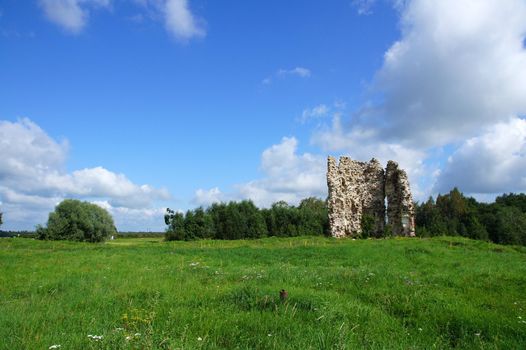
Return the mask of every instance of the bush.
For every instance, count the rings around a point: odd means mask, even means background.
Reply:
[[[104,209],[94,204],[77,200],[68,199],[61,202],[49,216],[46,229],[41,226],[37,227],[37,236],[39,239],[52,240],[65,240],[94,242],[100,242],[112,235],[116,235],[116,229],[111,215]]]
[[[368,214],[364,214],[361,219],[361,232],[360,237],[363,238],[368,238],[373,236],[375,225],[375,221],[374,217]]]

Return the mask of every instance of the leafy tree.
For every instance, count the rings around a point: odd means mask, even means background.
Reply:
[[[198,229],[195,236],[198,238],[212,238],[214,234],[214,230],[212,218],[202,207],[198,207],[200,208],[195,209],[193,215],[194,213],[194,219],[195,225]]]
[[[2,219],[2,214],[4,213],[0,212],[0,226],[1,226],[3,222]]]
[[[441,214],[440,210],[435,204],[435,202],[432,197],[428,197],[430,198],[424,203],[416,205],[416,216],[415,214],[416,232],[417,236],[432,236],[443,235],[447,234],[447,226],[445,218]]]
[[[246,238],[258,238],[263,237],[267,235],[267,229],[264,218],[260,210],[256,207],[252,201],[245,200],[239,203],[238,206],[239,211],[242,217],[242,235]]]
[[[328,234],[329,230],[328,212],[326,202],[320,199],[313,197],[309,197],[301,201],[298,207],[299,213],[299,226],[298,230],[301,235],[319,235]]]
[[[518,194],[508,193],[510,194],[503,194],[503,195],[496,198],[495,203],[502,206],[509,206],[518,208],[521,212],[526,213],[526,194],[522,193]]]
[[[498,206],[497,209],[495,232],[492,232],[493,240],[498,243],[507,244],[519,244],[526,245],[526,214],[521,212],[520,208],[508,206]]]
[[[168,226],[165,235],[165,240],[169,241],[174,240],[184,240],[187,238],[185,228],[185,222],[183,213],[173,211],[169,208],[166,208],[166,213],[164,217],[165,222]]]
[[[104,209],[94,204],[77,200],[70,199],[66,199],[59,204],[49,215],[47,227],[37,226],[37,236],[39,239],[56,240],[66,240],[96,242],[100,242],[112,235],[116,234],[116,229],[111,215]]]

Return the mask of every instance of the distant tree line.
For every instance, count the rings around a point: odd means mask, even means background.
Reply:
[[[298,206],[290,205],[283,201],[276,202],[269,208],[261,209],[255,206],[252,201],[246,200],[239,202],[215,203],[206,209],[202,207],[182,213],[167,209],[165,217],[165,222],[168,226],[165,236],[167,240],[220,239],[233,239],[258,238],[271,236],[284,237],[307,235],[321,235],[328,234],[328,214],[325,200],[311,197],[301,201]]]
[[[250,201],[246,200],[240,202],[216,203],[205,209],[201,207],[184,213],[178,212],[168,209],[164,220],[168,226],[165,236],[167,240],[222,239],[234,239],[257,238],[273,236],[284,237],[307,235],[329,235],[328,215],[326,201],[311,197],[301,201],[297,207],[282,201],[274,203],[270,208],[260,209]],[[486,240],[501,244],[513,244],[526,245],[526,194],[505,194],[500,196],[492,203],[481,203],[470,197],[465,196],[455,187],[447,194],[431,197],[425,202],[415,203],[416,213],[416,235],[422,237],[439,236],[443,235],[468,237],[473,239]],[[368,237],[367,231],[373,226],[368,220],[362,220],[362,237]],[[391,236],[390,232],[387,228],[383,236]]]
[[[511,244],[526,245],[526,194],[504,194],[496,198],[494,203],[479,203],[474,198],[464,196],[456,187],[447,194],[437,196],[436,200],[431,197],[425,202],[416,205],[416,232],[418,236],[458,235],[475,239],[488,240],[501,244]]]

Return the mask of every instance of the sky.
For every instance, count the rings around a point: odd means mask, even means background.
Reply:
[[[97,203],[112,214],[119,231],[163,231],[163,215],[166,207],[182,211],[220,201],[250,199],[262,208],[282,199],[294,205],[308,196],[327,197],[326,156],[348,156],[363,162],[375,157],[384,164],[392,158],[408,171],[414,198],[419,201],[457,187],[465,193],[487,201],[504,192],[526,191],[526,6],[525,0],[268,0],[264,1],[156,0],[0,0],[0,206],[4,230],[29,230],[46,222],[48,214],[65,197]]]

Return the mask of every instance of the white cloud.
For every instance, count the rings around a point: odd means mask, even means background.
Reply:
[[[161,232],[165,230],[166,226],[164,223],[164,216],[166,209],[165,207],[151,208],[131,208],[120,206],[113,206],[107,201],[93,201],[91,202],[107,210],[112,216],[116,225],[120,231],[144,231]]]
[[[321,104],[312,108],[308,108],[303,110],[302,115],[299,122],[304,123],[308,121],[308,120],[320,118],[325,117],[329,114],[330,109],[325,104]]]
[[[89,7],[110,7],[110,0],[40,0],[40,4],[44,11],[44,13],[48,20],[60,26],[67,31],[73,33],[78,33],[82,31],[86,25],[89,15]]]
[[[355,113],[348,117],[340,113],[335,113],[332,124],[319,128],[313,133],[312,142],[328,152],[342,151],[357,159],[367,159],[372,156],[385,160],[389,158],[399,161],[408,171],[412,184],[420,194],[430,193],[433,179],[441,181],[434,188],[444,190],[453,183],[463,184],[462,190],[491,191],[497,189],[504,191],[515,188],[507,178],[517,178],[501,172],[496,176],[493,171],[478,172],[479,182],[471,182],[471,174],[454,170],[460,168],[460,162],[454,162],[468,151],[465,143],[453,158],[453,163],[439,175],[437,168],[440,162],[433,158],[438,149],[464,142],[468,139],[481,141],[486,138],[488,128],[502,129],[502,123],[507,123],[509,118],[526,114],[526,51],[523,43],[526,33],[526,3],[522,0],[447,0],[437,1],[415,0],[393,2],[401,15],[401,38],[391,46],[385,54],[383,65],[372,81],[370,99]],[[492,163],[498,164],[498,156],[504,163],[509,158],[502,152],[496,155],[490,152]],[[512,168],[500,167],[501,171],[511,171]],[[515,166],[524,165],[516,160]],[[504,143],[504,138],[495,141]],[[469,165],[466,157],[464,165]],[[499,176],[501,185],[497,186]]]
[[[296,67],[292,69],[282,69],[278,70],[277,75],[282,76],[290,75],[294,75],[303,78],[307,78],[311,76],[311,72],[309,69],[302,67]]]
[[[218,187],[214,187],[214,188],[207,190],[202,189],[198,189],[195,193],[195,195],[192,201],[195,204],[199,206],[208,206],[215,203],[226,201],[225,195],[220,191]]]
[[[446,167],[440,173],[436,187],[437,192],[445,193],[455,186],[468,193],[494,193],[526,191],[526,121],[519,118],[511,118],[506,122],[502,122],[488,129],[482,135],[468,139],[460,147],[448,160]]]
[[[376,130],[358,127],[354,127],[350,129],[344,128],[341,121],[341,113],[334,113],[331,127],[319,130],[313,134],[311,141],[327,152],[336,152],[340,151],[354,159],[362,161],[368,160],[374,157],[384,164],[389,160],[394,160],[398,162],[402,168],[406,170],[410,181],[415,189],[419,177],[429,170],[425,168],[424,163],[427,153],[416,148],[407,147],[402,144],[398,143],[382,141],[378,136]]]
[[[176,39],[180,41],[185,42],[193,38],[200,38],[206,36],[205,21],[201,18],[195,16],[190,9],[189,0],[133,0],[136,4],[146,9],[149,18],[156,20],[160,20],[164,21],[165,29]],[[141,14],[140,17],[135,16],[141,23],[144,18]]]
[[[383,66],[376,76],[374,87],[383,97],[384,102],[366,110],[360,122],[364,125],[382,125],[382,137],[402,141],[417,147],[440,145],[477,134],[481,127],[507,120],[511,116],[526,112],[526,53],[522,44],[526,31],[526,3],[522,0],[448,0],[436,1],[414,0],[406,3],[402,13],[402,37],[386,52]]]
[[[275,77],[279,77],[283,78],[289,76],[294,76],[302,78],[308,78],[311,76],[311,72],[309,69],[302,67],[294,67],[296,68],[288,69],[280,69],[275,73],[273,75],[266,78],[262,80],[262,84],[266,85],[271,84],[273,80]]]
[[[351,4],[354,8],[355,7],[359,15],[368,15],[372,14],[372,9],[376,2],[376,0],[353,0]]]
[[[0,121],[0,195],[6,223],[31,228],[40,221],[26,221],[30,217],[20,212],[41,212],[34,217],[42,217],[64,198],[71,197],[85,199],[99,198],[106,201],[113,206],[131,209],[147,209],[157,200],[165,200],[171,197],[166,189],[157,189],[147,185],[137,185],[130,181],[125,175],[112,172],[102,167],[89,168],[66,173],[65,167],[68,149],[68,143],[64,141],[60,143],[56,141],[48,135],[37,125],[28,119],[23,119],[17,122]],[[13,218],[18,218],[24,221],[17,222]]]
[[[187,0],[166,0],[164,4],[165,25],[168,31],[180,40],[187,40],[196,37],[204,37],[206,33],[200,19],[196,19],[189,9],[188,2]]]
[[[174,36],[177,40],[183,41],[206,36],[206,31],[204,25],[204,20],[193,15],[190,9],[188,0],[133,0],[138,5],[145,8],[148,12],[148,16],[154,19],[162,19],[168,32]],[[86,27],[89,17],[91,9],[104,8],[110,8],[113,0],[39,0],[40,5],[44,12],[44,14],[48,20],[58,25],[68,32],[75,34],[79,33]],[[137,23],[143,22],[144,17],[141,13],[128,18]]]
[[[292,204],[297,204],[301,199],[312,196],[325,198],[327,192],[325,175],[326,167],[326,158],[324,157],[307,153],[297,154],[298,140],[293,137],[284,137],[281,142],[268,148],[262,153],[261,162],[261,167],[264,177],[250,182],[234,185],[234,192],[226,194],[221,192],[217,187],[209,191],[197,190],[195,198],[202,199],[201,205],[214,202],[232,200],[250,199],[258,206],[267,207],[278,200],[284,200]]]
[[[445,0],[439,1],[413,0],[395,2],[401,11],[401,39],[394,43],[385,54],[383,66],[376,74],[371,88],[373,94],[368,102],[346,122],[346,128],[376,134],[374,141],[380,140],[422,149],[439,146],[477,135],[484,127],[506,120],[512,116],[526,113],[526,51],[523,46],[526,30],[526,3],[522,0]]]

